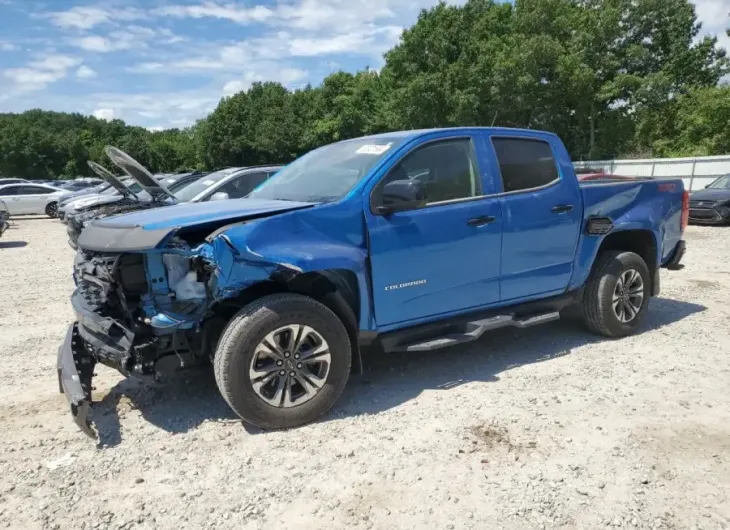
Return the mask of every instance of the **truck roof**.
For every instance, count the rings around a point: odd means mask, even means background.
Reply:
[[[542,134],[553,135],[553,133],[539,130],[519,128],[497,127],[487,127],[474,126],[470,127],[456,127],[434,128],[425,129],[405,130],[388,132],[365,136],[359,138],[391,138],[395,137],[400,138],[414,138],[428,134],[437,132],[448,131],[458,132],[489,131],[495,133],[508,133],[513,135],[516,133],[524,133],[529,135],[533,135],[537,133]]]

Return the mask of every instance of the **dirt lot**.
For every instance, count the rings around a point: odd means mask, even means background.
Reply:
[[[641,335],[618,341],[602,341],[563,322],[520,332],[495,332],[474,346],[446,352],[373,359],[365,376],[354,377],[335,409],[320,422],[286,432],[265,433],[241,426],[218,395],[211,374],[202,370],[152,388],[124,380],[110,369],[98,368],[95,415],[104,435],[98,448],[73,425],[55,375],[55,355],[72,315],[70,307],[72,253],[62,224],[41,218],[18,220],[0,242],[0,527],[19,528],[376,528],[595,528],[602,526],[637,528],[730,528],[730,299],[729,229],[690,227],[685,270],[663,274],[662,296],[653,301]]]

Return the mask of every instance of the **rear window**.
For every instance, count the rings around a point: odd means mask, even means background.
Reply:
[[[559,177],[556,165],[550,145],[546,141],[518,138],[493,138],[492,140],[499,164],[504,192],[511,192],[524,191],[541,187],[556,181]]]

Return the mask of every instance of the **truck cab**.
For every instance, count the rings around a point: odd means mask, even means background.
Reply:
[[[660,268],[677,268],[686,248],[682,236],[687,219],[688,199],[681,180],[578,183],[568,152],[558,137],[548,132],[497,128],[457,128],[387,133],[330,144],[300,157],[254,190],[247,198],[213,203],[185,204],[111,217],[92,222],[81,234],[74,269],[79,284],[71,300],[77,317],[59,351],[59,379],[78,425],[90,435],[90,370],[99,362],[130,376],[154,378],[182,367],[212,361],[219,389],[231,408],[247,422],[265,428],[291,427],[311,421],[331,408],[346,384],[350,371],[362,369],[361,348],[374,345],[388,352],[438,349],[474,340],[491,329],[504,326],[525,327],[556,320],[568,309],[575,309],[588,329],[605,336],[620,337],[635,332],[647,310],[649,298],[660,291]]]

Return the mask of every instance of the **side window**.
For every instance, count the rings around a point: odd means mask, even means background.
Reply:
[[[9,186],[9,187],[2,189],[0,189],[0,196],[12,196],[17,195],[20,188],[19,186]]]
[[[254,173],[246,174],[232,180],[217,190],[217,192],[227,193],[231,199],[242,198],[249,194],[252,190],[266,179],[266,173],[262,172],[260,173]]]
[[[511,138],[493,138],[492,142],[498,159],[504,191],[509,192],[534,189],[558,180],[559,176],[551,147],[547,142],[538,140]]]
[[[471,139],[457,139],[428,144],[411,152],[390,171],[379,185],[376,194],[378,205],[380,195],[384,186],[390,181],[412,179],[421,181],[424,185],[427,199],[429,204],[458,199],[481,196],[481,183]]]
[[[21,195],[45,194],[50,194],[53,190],[46,188],[38,186],[23,186],[18,193]]]

